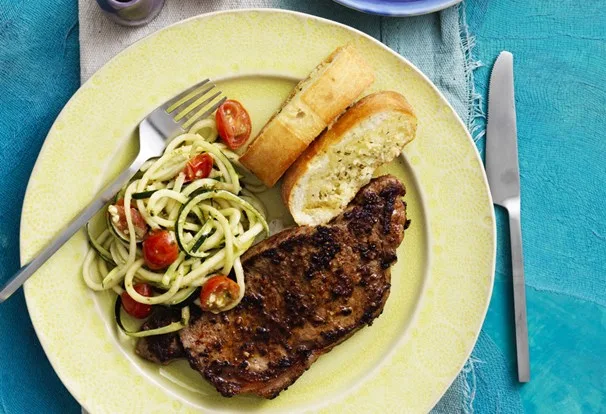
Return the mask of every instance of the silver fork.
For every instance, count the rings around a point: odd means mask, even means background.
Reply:
[[[139,125],[139,152],[133,163],[111,183],[57,236],[29,263],[20,268],[0,290],[0,304],[7,299],[24,284],[27,279],[38,269],[64,244],[113,198],[118,191],[133,177],[144,163],[151,158],[160,156],[171,138],[184,131],[196,121],[209,117],[227,98],[220,96],[222,92],[214,90],[216,86],[207,79],[190,88],[162,105],[149,114]]]

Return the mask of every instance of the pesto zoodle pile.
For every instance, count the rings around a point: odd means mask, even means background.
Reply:
[[[197,292],[201,289],[199,306],[206,311],[219,312],[231,309],[239,303],[245,293],[245,281],[240,256],[251,247],[257,237],[268,230],[263,206],[253,193],[242,186],[239,175],[234,166],[238,157],[232,150],[244,143],[250,134],[250,120],[245,110],[236,101],[227,101],[219,109],[215,120],[203,120],[193,125],[189,132],[172,139],[161,157],[145,163],[138,174],[122,189],[105,213],[105,220],[100,230],[93,232],[89,223],[88,234],[91,247],[85,259],[83,270],[84,281],[90,289],[97,291],[112,290],[118,294],[116,305],[117,324],[130,336],[145,336],[176,331],[188,324],[189,306],[198,297]],[[158,329],[132,332],[123,327],[120,316],[120,307],[136,319],[148,317],[153,305],[178,306],[182,308],[182,320]],[[246,116],[233,110],[236,103]],[[237,122],[248,122],[248,128],[241,128]],[[216,142],[220,132],[224,142]]]

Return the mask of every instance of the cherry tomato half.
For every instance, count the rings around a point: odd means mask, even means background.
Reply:
[[[204,154],[200,154],[191,159],[186,165],[183,171],[185,174],[185,182],[190,182],[196,179],[200,179],[205,178],[209,176],[212,170],[213,164],[213,158],[209,154],[205,153]]]
[[[136,240],[142,240],[146,234],[148,229],[147,224],[137,208],[131,207],[131,217],[135,232]],[[116,228],[126,235],[128,235],[128,227],[125,214],[124,199],[119,199],[114,206],[115,206],[117,210],[117,221],[115,221],[113,216],[110,216],[110,220],[113,220]]]
[[[236,149],[242,146],[248,139],[251,133],[251,121],[248,113],[244,107],[237,101],[233,100],[226,100],[218,109],[216,113],[216,122],[219,135],[230,149]]]
[[[122,305],[123,309],[130,315],[136,318],[141,319],[145,318],[150,315],[152,309],[151,305],[139,303],[130,296],[126,290],[121,295]],[[150,285],[143,283],[134,285],[135,291],[143,296],[150,297],[154,294],[153,293]]]
[[[201,308],[206,311],[216,312],[214,313],[220,312],[226,309],[236,301],[238,300],[239,294],[239,287],[237,283],[222,274],[211,278],[203,285],[200,295]]]
[[[179,250],[174,234],[166,230],[156,230],[149,233],[143,242],[142,248],[143,258],[147,267],[152,270],[160,270],[166,268],[178,258]]]

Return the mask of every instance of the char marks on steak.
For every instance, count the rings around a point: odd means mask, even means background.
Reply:
[[[137,353],[146,359],[165,364],[174,358],[185,356],[193,367],[215,386],[221,394],[228,397],[242,393],[253,393],[266,398],[274,398],[306,371],[315,360],[380,315],[389,294],[390,282],[390,267],[396,260],[396,250],[402,241],[407,224],[405,204],[401,199],[405,192],[403,185],[393,176],[383,176],[373,180],[359,192],[343,213],[326,225],[313,228],[305,226],[287,229],[252,247],[242,258],[247,284],[246,293],[240,304],[232,310],[216,315],[209,313],[195,313],[189,326],[176,334],[142,338],[137,345]],[[160,309],[144,324],[149,329],[179,318],[173,311]]]

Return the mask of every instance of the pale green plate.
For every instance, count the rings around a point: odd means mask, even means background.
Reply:
[[[95,195],[102,182],[124,165],[133,154],[128,142],[135,126],[151,110],[186,87],[206,77],[216,80],[227,95],[242,101],[250,111],[257,132],[289,92],[294,80],[303,77],[336,47],[352,41],[376,70],[377,80],[367,92],[390,89],[402,92],[413,106],[420,121],[416,140],[405,148],[405,157],[385,169],[400,176],[407,188],[408,213],[412,221],[392,272],[392,291],[382,316],[319,360],[296,383],[274,400],[267,401],[248,396],[225,399],[182,362],[163,371],[133,355],[131,342],[118,336],[112,319],[110,297],[89,292],[81,279],[81,266],[87,246],[84,232],[74,237],[24,286],[28,308],[39,338],[56,372],[77,400],[91,412],[132,413],[211,411],[317,412],[426,412],[438,401],[469,356],[483,321],[492,289],[495,254],[495,222],[487,184],[478,153],[462,122],[432,83],[410,63],[367,35],[336,23],[301,14],[274,10],[251,10],[203,15],[164,29],[130,47],[108,63],[77,92],[60,114],[47,138],[32,175],[24,202],[21,231],[22,261],[27,261]],[[279,197],[269,194],[268,202],[280,212]]]

